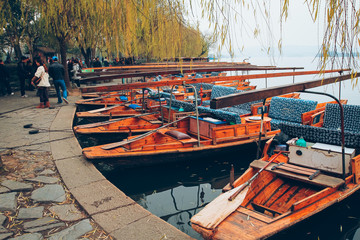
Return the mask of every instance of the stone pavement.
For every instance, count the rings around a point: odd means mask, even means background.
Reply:
[[[83,158],[80,147],[72,131],[72,121],[75,111],[74,103],[78,97],[74,96],[69,96],[70,104],[54,104],[57,98],[51,98],[50,102],[54,109],[35,109],[40,99],[31,91],[28,98],[20,98],[17,92],[14,96],[0,97],[0,154],[2,166],[0,174],[0,239],[130,239],[191,239],[187,235],[145,210],[105,179],[101,173],[90,163]],[[23,128],[26,124],[31,128]]]
[[[75,239],[80,238],[97,239],[102,235],[101,239],[112,238],[102,231],[76,202],[64,185],[57,170],[51,154],[49,133],[51,125],[63,105],[54,103],[57,99],[51,99],[52,109],[35,109],[40,99],[35,96],[35,92],[28,92],[29,98],[22,98],[16,95],[0,98],[0,120],[1,124],[0,133],[0,154],[2,166],[0,180],[0,239]],[[32,130],[38,130],[38,134],[28,134]],[[32,124],[31,128],[23,128],[28,124]],[[64,133],[70,130],[63,129]]]

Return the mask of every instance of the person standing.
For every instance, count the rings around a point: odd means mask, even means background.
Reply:
[[[102,65],[99,59],[99,57],[96,57],[95,62],[94,61],[93,65],[94,68],[101,67],[102,67]]]
[[[52,58],[54,63],[49,66],[49,74],[53,79],[58,99],[58,103],[62,103],[63,100],[67,105],[69,103],[67,99],[67,91],[64,79],[65,73],[65,69],[63,65],[58,62],[58,58],[55,56]],[[61,96],[60,87],[62,91],[62,98]]]
[[[109,65],[110,65],[108,60],[107,57],[105,57],[103,63],[104,67],[109,67]]]
[[[24,56],[23,57],[22,55],[21,60],[18,64],[18,74],[20,82],[21,97],[27,97],[27,95],[25,93],[25,86],[26,78],[28,77],[29,73],[27,70],[27,67],[26,67],[28,59]]]
[[[0,89],[2,94],[5,95],[5,89],[6,87],[7,94],[10,95],[14,95],[14,94],[11,89],[11,87],[8,80],[9,76],[9,74],[6,68],[2,59],[0,59]]]
[[[42,61],[40,57],[38,57],[33,60],[38,67],[33,78],[32,77],[31,83],[33,86],[38,88],[38,94],[40,98],[40,103],[37,107],[37,108],[41,108],[50,107],[50,104],[48,94],[48,89],[50,86],[49,79],[49,75],[47,71],[48,70],[45,63]],[[39,82],[36,85],[35,82]]]

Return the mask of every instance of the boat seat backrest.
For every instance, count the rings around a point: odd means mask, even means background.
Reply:
[[[195,105],[191,103],[186,102],[177,100],[176,99],[172,99],[171,102],[171,107],[180,108],[182,107],[184,110],[184,112],[190,112],[195,111]],[[166,100],[167,102],[168,107],[170,104],[170,99],[167,98]]]
[[[199,114],[206,113],[210,114],[216,118],[220,120],[224,120],[229,123],[231,122],[237,124],[241,124],[241,119],[239,115],[235,113],[216,109],[212,109],[205,107],[201,107],[201,105],[198,109]]]
[[[171,95],[171,94],[167,92],[161,92],[160,95],[162,98],[170,98],[170,96],[173,98],[171,99],[175,99],[175,95]]]
[[[212,89],[211,95],[211,99],[228,95],[232,94],[236,92],[236,88],[232,87],[227,87],[219,85],[214,85]]]
[[[300,99],[289,98],[279,97],[273,97],[271,100],[269,113],[269,117],[275,119],[293,122],[300,123],[301,123],[301,115],[306,112],[311,111],[315,109],[317,105],[317,101]]]
[[[193,85],[196,89],[197,93],[199,93],[201,86],[203,90],[211,90],[213,88],[214,84],[206,83],[192,83],[194,84],[190,84]]]
[[[360,106],[358,105],[349,105],[345,104],[343,105],[344,113],[344,127],[345,131],[348,131],[356,133],[360,133]],[[333,129],[340,129],[340,106],[337,104],[327,104],[325,110],[324,121],[323,126],[324,128]]]
[[[295,123],[287,122],[280,122],[279,127],[283,133],[289,136],[290,138],[295,137],[303,137],[306,141],[313,142],[323,143],[341,146],[341,132],[340,130],[321,127],[316,127],[308,125],[303,125]],[[345,131],[345,146],[352,148],[360,148],[360,133],[356,133],[349,131]]]

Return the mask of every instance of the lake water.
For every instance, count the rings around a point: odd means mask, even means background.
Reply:
[[[218,196],[221,192],[222,187],[228,183],[228,177],[232,163],[237,176],[241,175],[248,167],[250,162],[256,157],[256,144],[239,147],[237,150],[231,152],[216,154],[206,159],[189,159],[185,162],[173,164],[132,169],[113,169],[106,165],[97,165],[106,178],[143,207],[197,240],[203,238],[191,228],[190,218],[200,210],[206,204]],[[287,230],[276,235],[272,239],[346,239],[360,239],[360,192],[342,202]],[[305,58],[286,58],[279,61],[277,67],[303,67],[307,70],[315,70],[316,63],[312,63],[313,57]],[[341,98],[348,99],[348,104],[360,104],[359,86],[353,88],[350,80],[341,83]],[[329,93],[339,97],[339,83],[327,86],[320,87],[311,90]],[[267,79],[267,86],[273,86],[293,83],[292,76],[276,79]],[[301,93],[301,98],[317,100],[321,102],[333,100],[326,97]],[[255,65],[269,65],[269,58],[255,58],[250,61]],[[257,85],[257,88],[265,88],[265,79],[251,80],[251,85]],[[294,82],[316,79],[320,77],[296,77]]]

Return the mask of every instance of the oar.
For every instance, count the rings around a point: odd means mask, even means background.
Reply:
[[[235,192],[228,198],[229,201],[233,201],[242,190],[249,185],[250,185],[251,182],[256,179],[261,172],[265,169],[281,154],[282,154],[282,151],[280,151],[262,168],[252,177],[246,182],[243,184],[241,188],[240,188]]]
[[[153,115],[160,113],[158,112],[154,112],[150,113],[146,113],[128,117],[115,119],[101,122],[87,124],[81,125],[76,126],[80,129],[84,129],[89,128],[102,126],[113,123],[121,121],[132,118],[140,117],[155,114]]]
[[[137,136],[128,140],[129,139],[126,139],[122,141],[109,144],[102,146],[101,149],[108,150],[125,145],[126,144],[130,143],[143,138],[150,135],[151,134],[159,130],[160,129],[167,127],[186,118],[190,117],[189,116],[185,116],[185,117],[179,119],[175,121],[169,123],[158,128]]]
[[[245,188],[238,197],[233,200],[235,201],[228,201],[229,196],[230,196],[236,191],[244,185],[241,185],[227,192],[220,195],[204,207],[201,211],[191,218],[191,222],[200,226],[204,228],[212,230],[218,225],[227,217],[235,211],[241,204],[245,198],[247,193],[248,187]]]
[[[85,102],[91,101],[98,100],[112,96],[120,95],[122,93],[118,92],[117,93],[109,94],[99,97],[87,99],[84,99],[84,103]]]
[[[268,164],[264,167],[247,182],[229,191],[220,195],[212,201],[202,210],[197,214],[191,218],[191,222],[200,226],[204,228],[212,230],[237,209],[243,202],[246,196],[249,189],[249,184],[255,179],[259,172],[263,170],[282,153],[280,152],[270,160]],[[233,200],[229,201],[230,197]]]
[[[88,113],[95,113],[104,111],[108,110],[121,106],[123,106],[130,102],[140,99],[141,98],[136,98],[122,103],[121,104],[117,104],[110,106],[112,107],[108,107],[92,110],[88,111]]]

